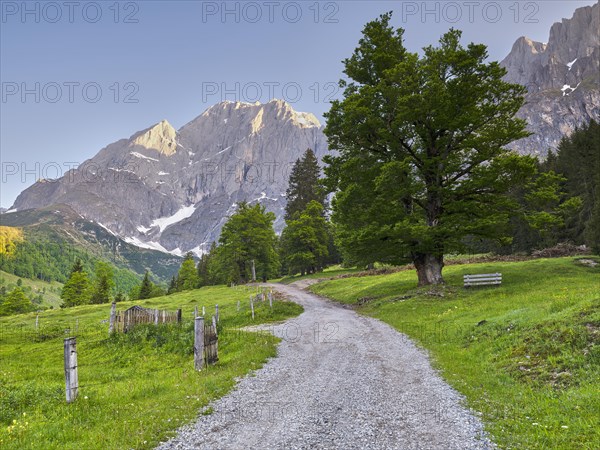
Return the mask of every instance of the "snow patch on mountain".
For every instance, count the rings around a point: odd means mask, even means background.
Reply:
[[[160,160],[146,156],[138,152],[130,152],[131,155],[138,158],[143,159],[149,160],[154,162],[158,162]]]
[[[174,254],[166,249],[159,243],[150,241],[151,242],[144,242],[136,237],[126,237],[122,239],[128,243],[136,246],[142,248],[161,251],[161,252],[165,253]],[[178,256],[180,255],[175,255]]]
[[[145,234],[152,229],[141,225],[137,227],[137,230],[141,233]]]
[[[158,226],[161,233],[168,227],[185,219],[193,215],[196,209],[197,208],[193,205],[183,207],[174,214],[170,216],[156,219],[149,225],[152,227],[156,227]]]

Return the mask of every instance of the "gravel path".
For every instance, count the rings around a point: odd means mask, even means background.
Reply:
[[[159,449],[306,449],[311,448],[344,449],[438,449],[442,450],[489,449],[495,448],[482,431],[482,424],[461,402],[461,397],[440,378],[430,365],[427,356],[404,335],[378,320],[361,316],[351,310],[324,300],[295,286],[272,285],[278,290],[303,306],[306,311],[296,318],[274,327],[274,333],[284,339],[278,347],[278,357],[271,360],[253,376],[244,377],[230,394],[212,403],[213,414],[198,417],[197,423],[181,428],[176,437],[161,445]]]

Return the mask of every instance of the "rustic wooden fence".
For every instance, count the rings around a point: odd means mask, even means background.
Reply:
[[[132,329],[135,325],[144,324],[177,323],[181,323],[181,309],[174,311],[170,311],[144,308],[139,306],[134,306],[124,311],[116,312],[116,307],[111,311],[110,330],[125,333]]]
[[[206,364],[215,364],[218,360],[218,338],[216,324],[213,320],[213,323],[204,325],[204,348],[205,358]]]

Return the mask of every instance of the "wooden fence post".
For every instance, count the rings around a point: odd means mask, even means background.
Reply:
[[[77,361],[76,338],[74,337],[64,339],[64,364],[66,387],[66,397],[67,403],[71,403],[76,399],[78,392],[78,384]]]
[[[194,324],[194,364],[195,370],[201,370],[203,366],[204,358],[204,317],[195,317]]]
[[[253,258],[252,263],[252,281],[255,282],[256,282],[256,276],[255,265],[255,261]]]
[[[177,323],[181,323],[182,319],[182,309],[178,309],[177,312]]]
[[[217,303],[215,306],[215,311],[216,321],[218,324],[219,320],[219,308]]]
[[[269,305],[272,310],[272,300],[273,298],[272,291],[269,291],[268,295],[269,301]]]
[[[36,333],[38,332],[39,328],[39,314],[37,314],[36,317],[35,325]]]
[[[205,313],[205,308],[206,307],[202,306],[202,315],[204,318],[206,314]]]
[[[156,309],[154,311],[154,324],[157,325],[158,325],[159,321],[159,311],[160,310]]]
[[[110,317],[109,324],[109,334],[111,334],[115,331],[116,311],[116,302],[112,302],[111,307]]]
[[[237,310],[239,313],[240,307],[240,302],[238,299],[237,304]]]
[[[254,320],[255,315],[254,311],[254,307],[253,298],[254,297],[250,296],[250,302],[252,318]]]
[[[198,318],[198,307],[196,304],[194,311],[194,320],[197,316]]]

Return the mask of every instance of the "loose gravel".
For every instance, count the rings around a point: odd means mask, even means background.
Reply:
[[[305,285],[277,285],[275,288],[304,307],[306,311],[296,318],[270,328],[283,339],[278,348],[278,357],[271,360],[253,374],[242,379],[231,393],[211,404],[212,414],[200,416],[194,424],[181,428],[176,437],[160,446],[160,450],[185,449],[392,449],[413,450],[436,449],[444,450],[489,449],[496,448],[486,435],[476,415],[464,406],[462,397],[441,379],[431,367],[427,355],[404,335],[378,320],[358,315],[352,310],[320,298],[298,288]]]

